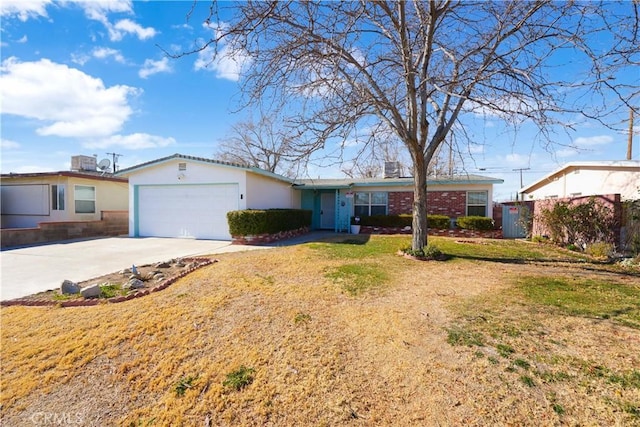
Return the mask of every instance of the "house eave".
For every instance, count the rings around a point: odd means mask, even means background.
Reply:
[[[176,154],[147,162],[124,169],[117,172],[116,175],[121,176],[129,176],[147,168],[164,164],[177,160],[184,160],[207,165],[212,165],[221,167],[238,169],[264,176],[291,184],[293,181],[288,178],[259,168],[241,164],[200,157],[185,155],[177,153]]]

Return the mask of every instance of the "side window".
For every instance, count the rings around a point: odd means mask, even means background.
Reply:
[[[95,186],[88,186],[76,185],[74,193],[75,193],[75,213],[95,213],[96,209],[95,200]]]
[[[60,211],[65,210],[65,189],[64,185],[51,185],[51,209]]]

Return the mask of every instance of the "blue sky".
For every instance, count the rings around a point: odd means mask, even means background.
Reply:
[[[18,173],[69,170],[72,155],[97,155],[98,160],[113,157],[107,153],[119,153],[118,166],[123,168],[175,153],[212,158],[219,140],[230,133],[230,125],[246,117],[235,111],[240,94],[238,63],[230,59],[212,63],[204,56],[192,55],[176,59],[167,58],[162,49],[177,53],[191,49],[195,40],[210,38],[211,30],[201,25],[210,3],[201,1],[187,21],[192,2],[136,1],[93,1],[5,0],[0,5],[2,23],[1,38],[1,171]],[[472,147],[473,159],[465,161],[464,170],[504,179],[506,183],[495,187],[495,199],[509,199],[520,186],[520,172],[512,169],[531,168],[522,172],[525,186],[569,161],[624,160],[626,153],[627,135],[590,123],[583,123],[570,136],[558,131],[558,142],[570,146],[550,153],[531,143],[533,131],[525,128],[517,132],[506,132],[498,122],[489,117],[470,127],[479,144]],[[328,166],[320,161],[307,172],[312,177],[341,177],[338,166]],[[640,145],[635,137],[633,160],[640,159]]]

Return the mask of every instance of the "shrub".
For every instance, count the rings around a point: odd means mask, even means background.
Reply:
[[[626,231],[625,235],[626,239],[623,243],[626,250],[630,251],[631,254],[636,255],[640,254],[640,199],[636,200],[623,202],[623,225]]]
[[[248,210],[232,211],[227,213],[227,219],[229,226],[229,231],[232,236],[242,236],[268,234],[273,234],[283,231],[294,230],[311,225],[311,211],[307,210],[291,209],[269,209],[267,210]]]
[[[445,215],[427,215],[427,224],[428,228],[437,229],[450,229],[450,218]]]
[[[551,207],[543,208],[538,216],[542,225],[549,233],[550,239],[556,244],[574,246],[578,248],[584,248],[595,242],[602,242],[611,243],[615,240],[613,234],[616,223],[612,209],[601,203],[595,197],[591,197],[585,202],[581,200],[577,202],[567,201],[557,201]]]
[[[493,219],[487,217],[477,216],[465,216],[457,218],[457,224],[460,228],[474,230],[493,230],[495,225]]]
[[[588,245],[586,249],[586,253],[596,258],[611,258],[614,254],[615,250],[614,245],[604,242],[596,242]]]

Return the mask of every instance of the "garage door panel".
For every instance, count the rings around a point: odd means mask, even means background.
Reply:
[[[222,184],[220,185],[188,185],[166,186],[141,186],[138,191],[139,229],[139,236],[172,237],[178,237],[208,239],[230,239],[226,217],[228,211],[238,209],[238,184]]]

